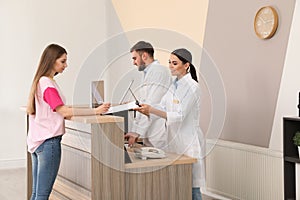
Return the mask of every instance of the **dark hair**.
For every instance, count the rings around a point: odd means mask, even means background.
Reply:
[[[197,82],[198,82],[196,70],[194,66],[193,64],[192,66],[191,62],[189,67],[190,69],[190,73],[193,79]]]
[[[50,45],[46,47],[40,59],[40,63],[39,64],[35,75],[32,84],[28,102],[27,111],[28,114],[35,114],[35,94],[37,89],[37,85],[39,81],[42,76],[49,76],[57,59],[61,57],[63,54],[67,54],[66,50],[62,47],[56,44],[50,44]]]
[[[191,64],[189,66],[189,71],[191,75],[192,78],[197,82],[198,82],[196,70],[193,64],[181,56],[176,53],[176,50],[171,53],[172,54],[178,57],[178,59],[182,61],[184,65],[185,64],[187,63]],[[191,54],[189,55],[191,56]],[[191,57],[189,58],[191,59]]]
[[[154,55],[154,50],[153,46],[149,43],[144,41],[141,41],[137,42],[132,48],[131,46],[130,52],[136,51],[137,52],[144,52],[148,53],[152,58]]]

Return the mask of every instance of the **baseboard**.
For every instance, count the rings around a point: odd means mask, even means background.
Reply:
[[[25,168],[26,166],[26,159],[15,159],[11,160],[0,160],[0,169],[4,169],[19,168]]]
[[[216,200],[232,200],[229,198],[225,197],[220,194],[213,193],[213,191],[209,191],[205,188],[202,187],[201,189],[201,193]]]

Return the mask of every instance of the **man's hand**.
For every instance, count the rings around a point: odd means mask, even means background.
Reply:
[[[128,140],[128,143],[129,147],[132,147],[133,145],[137,140],[139,136],[139,134],[131,132],[127,133],[126,133],[124,137],[124,138]]]

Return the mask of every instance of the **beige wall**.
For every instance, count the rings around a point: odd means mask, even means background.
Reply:
[[[162,1],[158,0],[149,1],[129,0],[124,1],[112,0],[117,16],[118,16],[124,32],[136,30],[141,30],[149,28],[172,31],[179,33],[192,40],[199,45],[202,46],[203,42],[205,27],[208,4],[208,0],[189,0],[185,1],[177,0],[166,0]],[[140,35],[134,36],[128,33],[127,38],[131,45],[135,43],[139,40],[143,40],[151,42],[156,50],[155,56],[160,62],[162,64],[167,66],[167,62],[169,57],[169,52],[174,49],[160,49],[161,43],[166,42],[161,40],[156,41],[153,35],[139,34]],[[170,44],[173,40],[165,38]]]
[[[167,29],[181,33],[192,39],[199,44],[202,45],[204,36],[205,25],[208,5],[208,0],[188,0],[184,1],[180,0],[154,0],[150,1],[130,0],[123,1],[117,0],[112,0],[113,4],[115,8],[120,21],[125,32],[136,29],[150,28],[156,28]],[[147,36],[140,36],[143,37],[147,38]]]
[[[120,23],[129,42],[132,45],[139,40],[145,40],[151,42],[156,50],[155,56],[163,65],[168,66],[169,53],[176,48],[183,47],[187,48],[192,51],[195,66],[199,69],[200,65],[201,49],[203,45],[204,34],[205,30],[208,5],[208,0],[189,0],[185,1],[177,0],[166,0],[162,1],[158,0],[151,1],[125,0],[127,1],[112,0],[117,16],[119,17]],[[201,113],[202,119],[201,118],[202,129],[206,132],[210,123],[211,107],[210,103],[211,101],[207,86],[200,74],[199,79],[204,95],[200,106],[208,108],[205,112]]]
[[[280,0],[264,1],[257,0],[251,1],[227,0],[228,1],[210,0],[206,25],[204,42],[204,46],[211,56],[219,68],[224,82],[227,100],[226,118],[224,128],[221,137],[222,139],[265,147],[268,147],[272,130],[273,121],[282,74],[290,28],[292,19],[295,0],[281,1]],[[256,37],[253,27],[253,22],[256,11],[261,7],[266,5],[271,5],[275,7],[279,15],[279,26],[277,32],[274,37],[268,40],[262,40]]]

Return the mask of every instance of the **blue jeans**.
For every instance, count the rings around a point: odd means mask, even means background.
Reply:
[[[58,136],[46,140],[37,148],[35,152],[31,154],[32,162],[32,174],[33,182],[31,200],[48,200],[55,180],[57,176],[61,158],[61,146],[60,141],[61,143],[62,136]]]
[[[201,196],[200,188],[198,187],[193,187],[192,190],[192,200],[202,200],[202,194]]]

